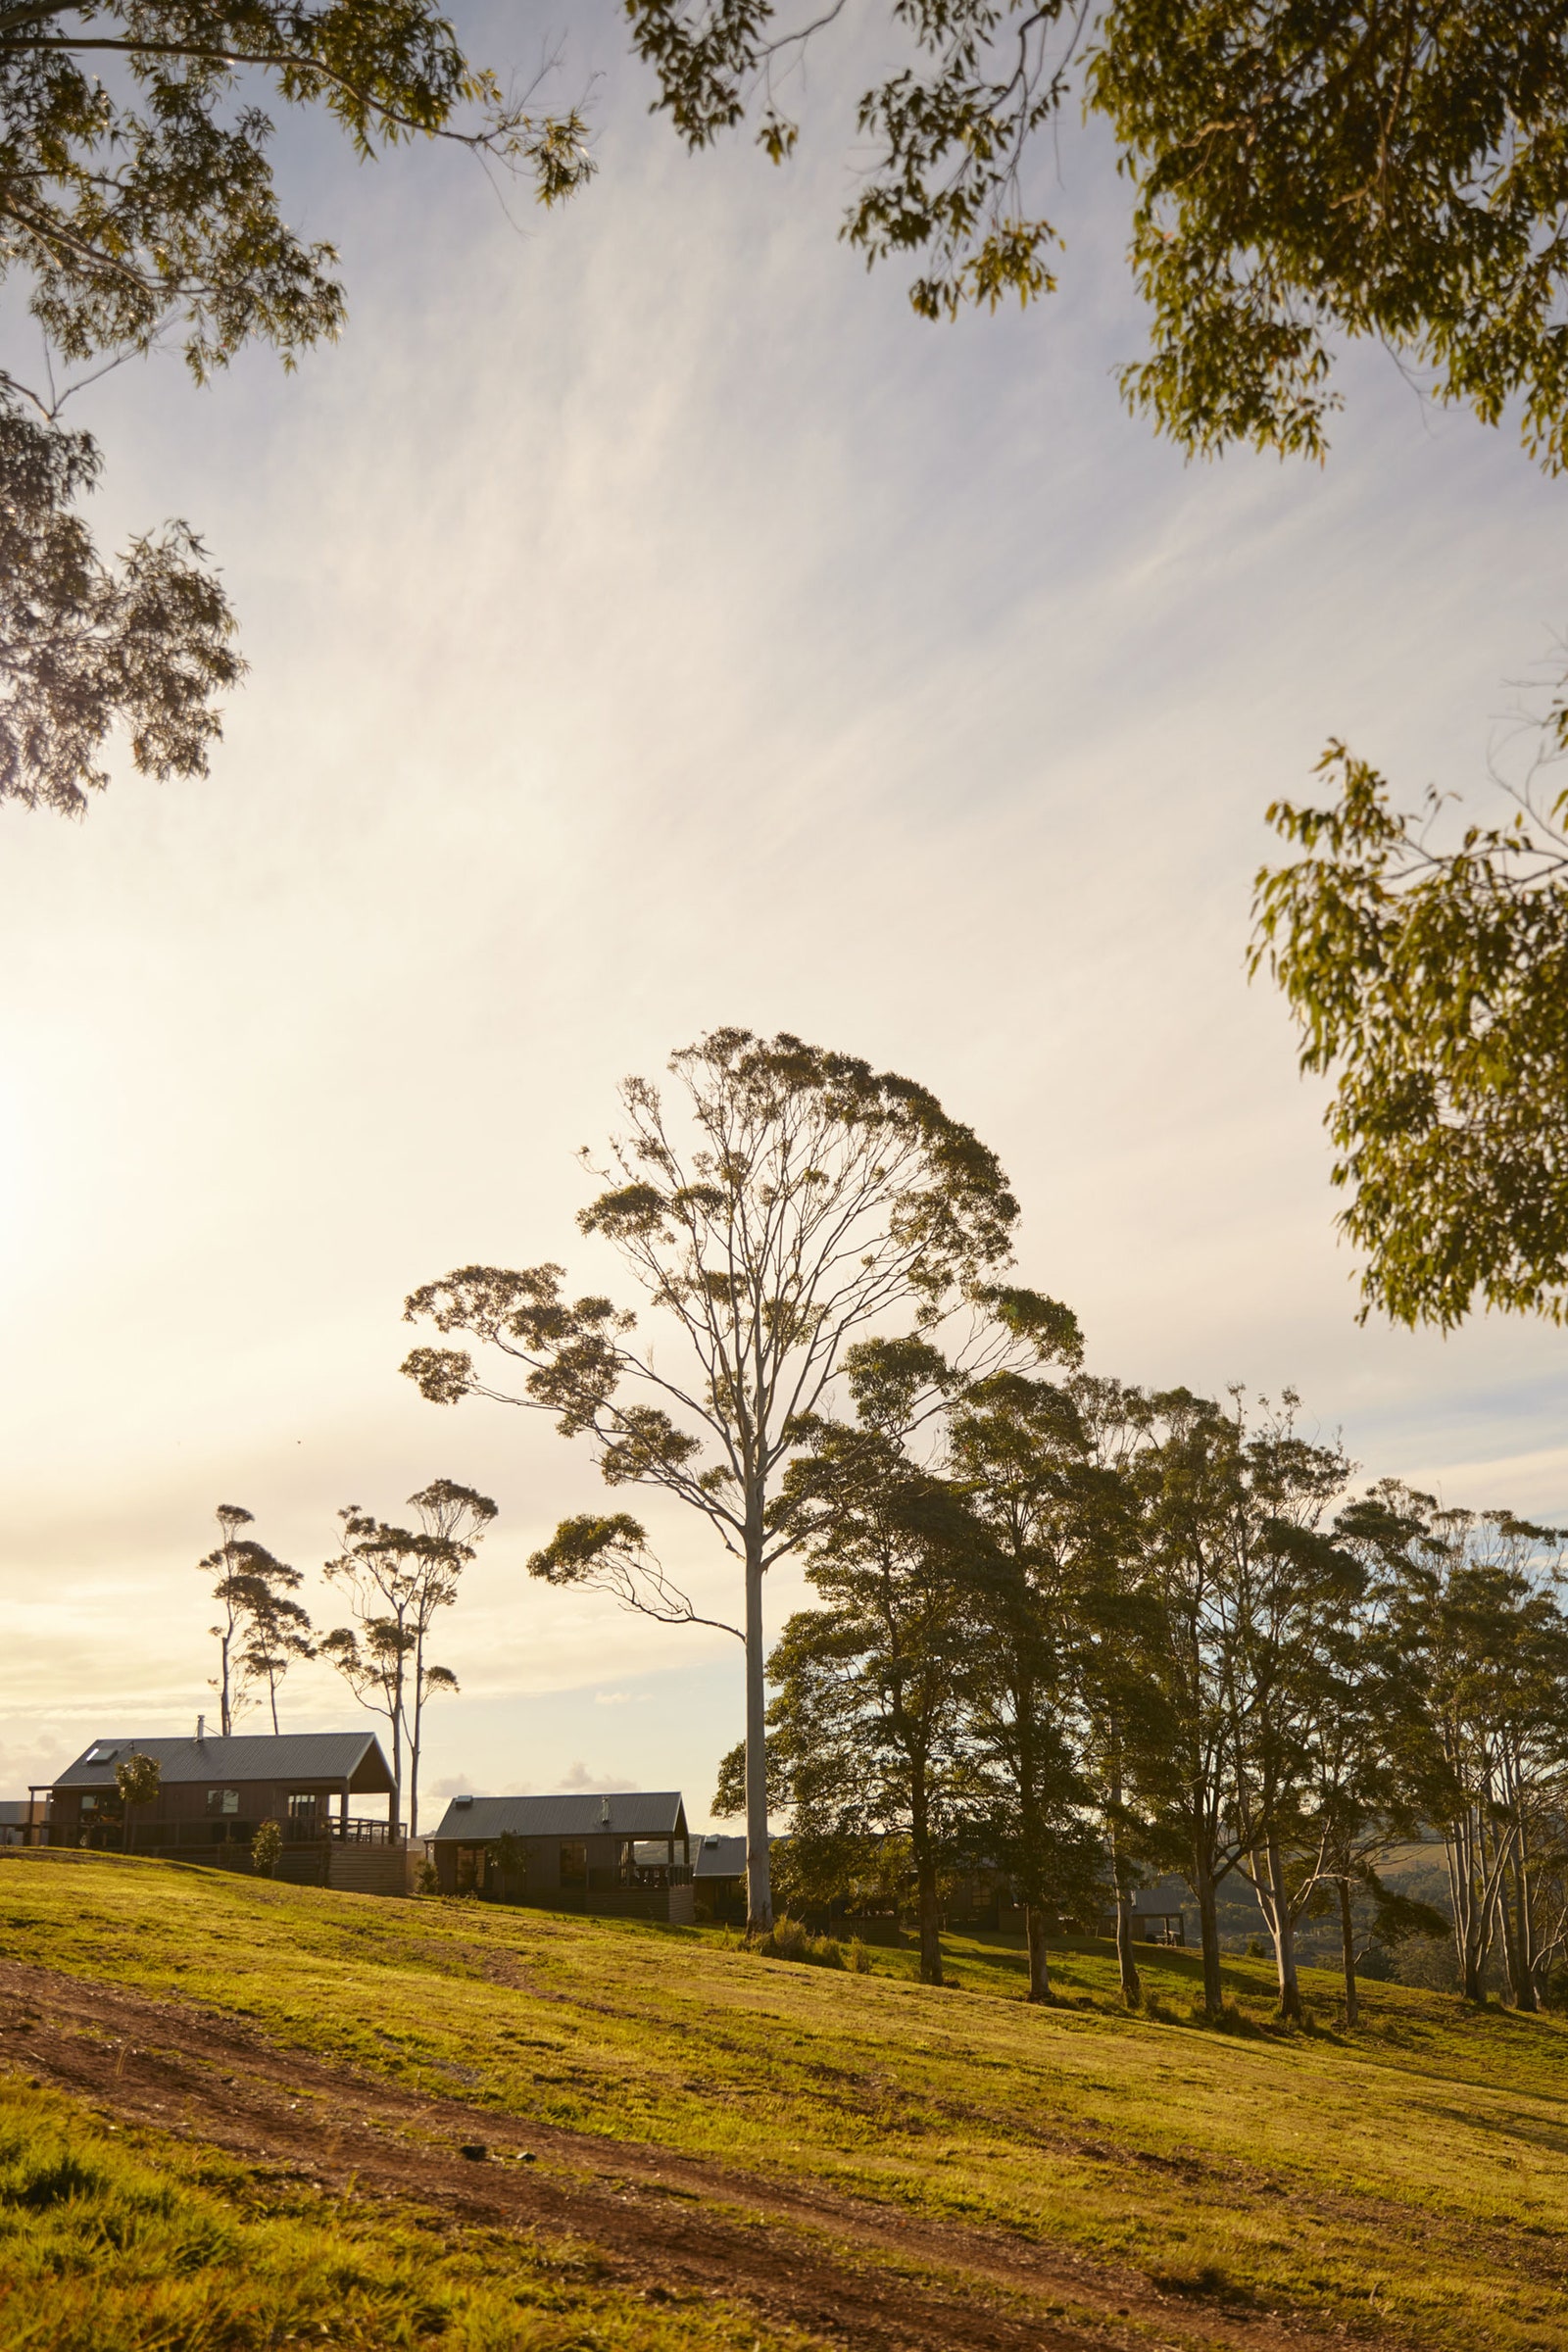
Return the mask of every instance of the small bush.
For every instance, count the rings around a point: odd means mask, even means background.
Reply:
[[[865,1975],[871,1973],[871,1961],[869,1948],[858,1934],[852,1940],[844,1956],[844,1965],[850,1973]]]
[[[842,1944],[830,1936],[813,1935],[803,1923],[781,1915],[769,1931],[754,1944],[753,1950],[760,1956],[838,1969],[846,1967]]]
[[[251,1841],[251,1861],[253,1871],[270,1878],[282,1853],[283,1840],[281,1826],[275,1819],[267,1819],[258,1825]]]
[[[438,1874],[434,1863],[426,1857],[418,1866],[416,1876],[416,1892],[420,1895],[433,1896],[441,1892]]]

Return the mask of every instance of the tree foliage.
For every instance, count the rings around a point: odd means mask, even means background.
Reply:
[[[1334,341],[1376,337],[1425,376],[1440,399],[1464,403],[1490,423],[1517,402],[1528,446],[1553,469],[1568,457],[1568,365],[1560,333],[1568,254],[1560,223],[1568,183],[1568,48],[1556,0],[924,0],[870,12],[890,64],[859,97],[856,125],[866,160],[842,231],[868,260],[914,257],[913,307],[927,318],[1051,291],[1057,231],[1038,204],[1041,185],[1058,171],[1061,125],[1080,110],[1108,126],[1132,199],[1130,264],[1153,318],[1151,353],[1123,372],[1126,396],[1186,450],[1210,453],[1233,441],[1320,456],[1332,409]],[[852,16],[844,4],[780,13],[772,0],[627,0],[635,45],[657,74],[659,105],[693,148],[746,122],[775,163],[793,153],[801,127],[785,105],[790,74]]]
[[[208,749],[220,728],[211,697],[236,681],[245,666],[232,647],[233,616],[200,543],[182,522],[132,540],[117,566],[104,563],[74,503],[97,479],[100,460],[92,438],[28,415],[0,378],[0,798],[78,815],[88,791],[108,781],[101,751],[113,726],[124,729],[136,768],[159,777],[205,772]]]
[[[457,1482],[440,1478],[408,1498],[420,1523],[416,1530],[379,1521],[356,1504],[339,1511],[343,1549],[323,1567],[326,1578],[348,1594],[356,1624],[332,1629],[321,1641],[320,1651],[339,1672],[362,1704],[387,1718],[391,1742],[396,1810],[400,1818],[406,1791],[410,1838],[417,1835],[418,1780],[425,1704],[433,1694],[457,1692],[461,1685],[451,1669],[430,1659],[427,1645],[440,1611],[455,1605],[464,1569],[498,1513],[494,1500]]]
[[[1563,1320],[1568,1296],[1568,795],[1542,810],[1528,794],[1505,825],[1467,825],[1455,846],[1444,848],[1437,796],[1419,812],[1396,809],[1383,777],[1336,744],[1321,764],[1340,786],[1331,808],[1275,804],[1269,819],[1301,856],[1257,875],[1253,970],[1266,962],[1287,998],[1301,1034],[1301,1067],[1335,1077],[1326,1119],[1336,1149],[1333,1181],[1351,1196],[1338,1223],[1364,1254],[1362,1315],[1376,1307],[1397,1322],[1455,1327],[1476,1303]],[[1561,714],[1551,730],[1562,748]]]
[[[1338,1911],[1348,2022],[1357,2020],[1356,1972],[1367,1948],[1451,1931],[1464,1993],[1476,2000],[1497,1951],[1517,2005],[1536,2007],[1568,1959],[1568,1625],[1557,1588],[1565,1537],[1506,1512],[1457,1512],[1389,1481],[1354,1494],[1343,1450],[1302,1435],[1290,1392],[1276,1407],[1136,1390],[1077,1373],[1058,1385],[1008,1374],[952,1397],[918,1461],[898,1419],[819,1420],[789,1483],[811,1506],[806,1552],[816,1605],[792,1617],[772,1654],[767,1771],[773,1802],[792,1811],[785,1862],[793,1902],[804,1909],[911,1907],[919,1924],[922,1976],[941,1982],[940,1894],[956,1874],[991,1872],[1027,1915],[1032,1997],[1051,1998],[1045,1932],[1116,1909],[1120,1945],[1126,1890],[1140,1870],[1183,1876],[1198,1903],[1207,2012],[1223,2010],[1219,1888],[1248,1886],[1275,1947],[1282,2017],[1302,2015],[1295,1950],[1301,1921]],[[1382,1877],[1391,1858],[1424,1842],[1442,1845],[1451,1891],[1447,1915]],[[722,1767],[715,1811],[741,1804],[737,1750]]]
[[[331,243],[303,238],[284,219],[270,162],[271,104],[323,112],[365,159],[417,136],[458,141],[503,171],[526,172],[546,204],[578,187],[592,170],[580,117],[520,104],[466,56],[451,23],[423,0],[82,0],[0,6],[0,277],[17,282],[48,355],[42,381],[24,384],[20,365],[0,370],[0,796],[75,814],[106,777],[101,749],[116,726],[128,733],[135,765],[157,776],[203,773],[220,725],[213,699],[240,675],[228,600],[198,540],[182,522],[134,538],[117,567],[102,560],[74,504],[98,475],[94,444],[57,422],[63,402],[105,366],[175,341],[194,379],[206,382],[251,341],[271,344],[285,364],[341,329],[346,304]]]
[[[753,1925],[770,1923],[763,1780],[762,1578],[802,1539],[803,1506],[784,1475],[855,1345],[893,1318],[912,1316],[927,1379],[963,1378],[1015,1354],[1032,1362],[1078,1349],[1076,1325],[1065,1307],[1004,1281],[1017,1208],[995,1155],[917,1083],[784,1033],[770,1039],[724,1027],[671,1056],[674,1109],[649,1080],[629,1077],[619,1091],[626,1126],[602,1162],[582,1154],[600,1193],[578,1215],[579,1230],[608,1244],[656,1319],[645,1337],[634,1311],[596,1292],[569,1298],[562,1266],[464,1267],[409,1296],[406,1317],[473,1340],[516,1368],[505,1388],[465,1348],[417,1347],[402,1368],[432,1402],[483,1396],[550,1412],[564,1437],[586,1437],[607,1485],[645,1485],[672,1496],[704,1520],[742,1568],[746,1657],[749,1754],[755,1761],[747,1825]],[[549,1582],[609,1585],[622,1600],[667,1622],[692,1621],[692,1606],[652,1559],[640,1522],[626,1515],[569,1520],[530,1565]],[[942,1332],[953,1361],[931,1344]]]
[[[214,1573],[213,1597],[220,1603],[220,1621],[209,1630],[220,1644],[220,1668],[209,1684],[220,1695],[220,1733],[227,1738],[259,1682],[268,1689],[273,1731],[277,1731],[277,1687],[292,1660],[313,1655],[308,1613],[292,1596],[304,1581],[298,1571],[278,1560],[255,1539],[242,1536],[239,1530],[254,1523],[252,1514],[240,1506],[223,1504],[215,1512],[222,1536],[220,1545],[199,1563],[199,1573]]]

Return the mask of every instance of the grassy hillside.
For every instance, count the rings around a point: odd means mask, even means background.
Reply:
[[[441,2225],[434,2234],[429,2216],[319,2193],[290,2178],[191,2151],[161,2133],[117,2132],[74,2102],[0,2076],[0,2338],[9,2352],[253,2352],[305,2341],[389,2352],[438,2343],[455,2352],[785,2352],[797,2339],[774,2330],[760,2334],[754,2314],[708,2303],[662,2312],[636,2292],[598,2281],[590,2253],[531,2245],[515,2233]]]
[[[1021,2003],[1021,1954],[995,1941],[954,1942],[957,1989],[919,1987],[904,1955],[879,1953],[869,1978],[760,1960],[709,1934],[437,1901],[382,1902],[113,1858],[10,1856],[0,1863],[0,1954],[237,2011],[276,2038],[501,2110],[612,2137],[646,2140],[765,2174],[817,2178],[885,2203],[1057,2239],[1135,2266],[1168,2286],[1256,2302],[1432,2345],[1557,2348],[1568,2334],[1568,2026],[1495,2011],[1465,2017],[1447,1996],[1368,1986],[1366,2026],[1351,2037],[1333,2030],[1332,1981],[1307,1981],[1316,2015],[1306,2034],[1268,2033],[1268,1971],[1257,1963],[1228,1962],[1233,2030],[1216,2034],[1191,2020],[1195,1960],[1182,1953],[1150,1955],[1155,2015],[1131,2020],[1118,2012],[1109,1947],[1084,1946],[1056,1956],[1063,2005],[1040,2012]]]

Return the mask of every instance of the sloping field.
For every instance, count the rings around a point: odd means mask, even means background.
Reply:
[[[852,2342],[1285,2344],[1295,2332],[1430,2345],[1559,2348],[1568,2337],[1568,2027],[1496,2012],[1462,2017],[1448,1997],[1367,1986],[1368,2024],[1352,2037],[1333,2033],[1329,1980],[1316,1984],[1320,2022],[1305,2034],[1268,2034],[1266,1971],[1235,1966],[1236,2030],[1217,2034],[1185,2020],[1192,1962],[1160,1954],[1148,1974],[1165,2015],[1128,2020],[1114,2005],[1110,1955],[1090,1948],[1060,1957],[1064,2005],[1041,2013],[1022,2004],[1017,1953],[982,1942],[956,1946],[958,1989],[921,1988],[898,1955],[868,1978],[758,1960],[706,1935],[435,1901],[382,1902],[110,1858],[14,1855],[0,1859],[0,2004],[9,2062],[166,2131],[274,2158],[324,2183],[351,2168],[393,2199],[431,2194],[446,2210],[581,2237],[631,2265],[645,2296],[662,2230],[670,2278],[691,2281],[691,2250],[709,2238],[708,2278],[764,2315],[759,2344],[787,2340],[791,2325]],[[577,2334],[472,2336],[484,2342],[663,2343],[654,2327],[617,2335],[611,2280],[603,2319]],[[734,2315],[710,2300],[691,2308],[683,2343],[719,2343]],[[468,2342],[441,2330],[337,2341]],[[456,2153],[465,2131],[492,2147],[482,2166]],[[162,2346],[252,2337],[148,2336]],[[772,2278],[762,2250],[791,2246]]]

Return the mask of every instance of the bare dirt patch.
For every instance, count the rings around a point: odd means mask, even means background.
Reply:
[[[707,2292],[743,2299],[768,2318],[865,2352],[1086,2352],[1089,2345],[1197,2352],[1201,2345],[1297,2352],[1331,2338],[1284,2315],[1225,2308],[1223,2286],[1172,2281],[1163,2291],[1146,2277],[1097,2264],[1064,2247],[887,2209],[811,2181],[781,2180],[705,2163],[657,2147],[569,2132],[448,2097],[428,2097],[278,2044],[217,2012],[14,1963],[0,1963],[0,2064],[84,2098],[104,2114],[209,2143],[250,2161],[279,2165],[320,2186],[402,2199],[466,2219],[589,2241],[612,2273],[658,2294]]]

